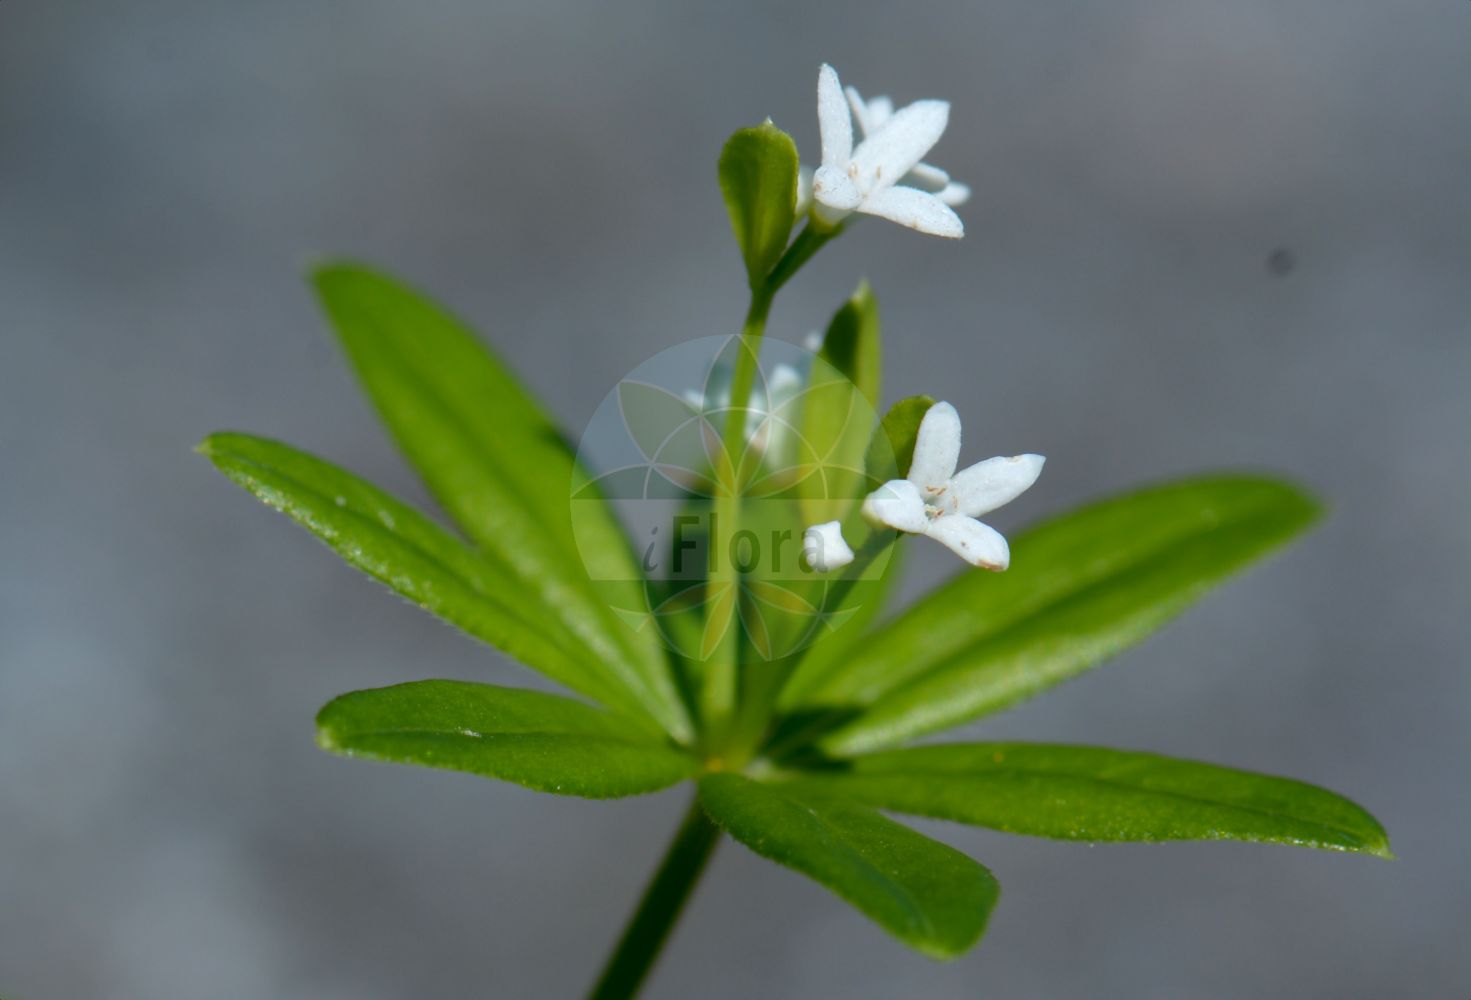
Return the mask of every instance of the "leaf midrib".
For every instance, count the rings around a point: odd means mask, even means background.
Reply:
[[[415,388],[415,395],[447,420],[457,436],[480,461],[482,466],[497,466],[496,456],[485,447],[467,420],[430,390],[431,386],[416,367],[383,331],[381,326],[369,318],[366,324],[374,330],[377,347],[399,365],[401,375]],[[573,589],[582,594],[584,601],[605,627],[600,630],[622,654],[637,689],[631,692],[635,698],[646,699],[651,704],[663,704],[663,693],[657,690],[657,682],[646,676],[642,657],[623,637],[611,615],[605,612],[595,593],[574,574],[564,577]],[[535,509],[518,482],[509,480],[510,503],[534,524],[538,522]],[[563,557],[576,556],[575,551],[568,552],[564,539],[553,537],[552,546]],[[512,560],[506,559],[518,577],[532,586],[536,584]],[[447,509],[454,510],[455,506],[431,484],[436,500]],[[576,625],[559,615],[568,629],[585,645]],[[528,402],[528,407],[546,424],[545,416]],[[391,421],[385,421],[396,438],[399,434]],[[480,539],[474,539],[475,548],[485,548]],[[596,661],[596,652],[589,647],[588,652]],[[508,375],[508,380],[519,389],[515,379]],[[488,476],[487,481],[496,481],[496,477]]]
[[[426,729],[421,727],[354,729],[344,734],[333,734],[334,740],[363,740],[390,736],[443,738],[454,737],[474,741],[508,740],[527,737],[552,738],[613,745],[694,760],[689,754],[676,747],[638,740],[632,737],[605,735],[595,735],[554,730],[530,730],[511,732],[477,732],[469,725],[461,729]],[[331,731],[330,723],[326,728]]]
[[[388,528],[378,520],[350,506],[335,506],[335,497],[331,497],[281,468],[232,451],[231,454],[236,462],[276,477],[308,496],[314,497],[325,505],[329,504],[345,516],[378,532],[385,532],[405,546],[432,568],[440,572],[498,611],[525,624],[523,615],[488,592],[480,580],[467,577],[405,534]],[[562,635],[552,634],[537,630],[536,634],[564,655],[586,668],[587,663],[577,651],[566,647]],[[466,555],[472,558],[484,558],[478,552],[467,548]],[[334,538],[340,540],[343,532],[334,529]],[[465,544],[452,536],[447,536],[457,544]],[[421,512],[413,511],[415,515],[422,517]]]
[[[808,814],[828,835],[828,839],[841,849],[844,855],[853,858],[870,876],[869,882],[877,882],[891,897],[896,898],[903,908],[917,919],[926,938],[933,938],[935,931],[934,925],[915,898],[904,886],[888,876],[847,842],[846,835],[822,816],[814,807],[785,795],[773,788],[774,792],[787,803]],[[876,818],[883,820],[881,814],[875,813]]]
[[[1233,809],[1276,820],[1289,819],[1293,822],[1317,829],[1336,833],[1367,846],[1359,834],[1320,820],[1306,819],[1255,806],[1219,802],[1183,792],[1150,789],[1118,779],[1089,775],[1081,775],[1056,769],[1036,767],[1010,767],[993,772],[1000,777],[1062,777],[1108,788],[1128,790],[1175,800],[1191,804]],[[902,771],[865,772],[861,771],[848,772],[838,777],[840,783],[843,778],[924,779],[948,778],[962,780],[982,780],[990,775],[983,773],[972,774],[942,769],[919,768]]]
[[[402,377],[412,384],[415,396],[443,418],[452,426],[456,435],[480,461],[481,467],[495,467],[500,464],[496,456],[486,448],[468,420],[433,391],[432,383],[422,375],[416,364],[394,344],[394,338],[384,333],[383,328],[371,318],[366,322],[375,332],[374,340],[379,350],[388,355]],[[525,516],[536,522],[536,510],[525,497],[519,483],[511,479],[510,500]],[[457,506],[435,490],[436,500],[447,509],[454,510]],[[398,433],[393,421],[384,420],[396,438]],[[565,547],[560,539],[555,542],[559,549]],[[482,547],[478,540],[473,540],[476,547]],[[537,413],[545,422],[544,414]]]

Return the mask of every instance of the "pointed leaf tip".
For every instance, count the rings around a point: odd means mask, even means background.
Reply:
[[[522,578],[506,565],[462,542],[418,511],[346,471],[282,443],[239,433],[216,433],[202,443],[213,466],[238,485],[305,528],[354,567],[380,581],[416,605],[518,659],[547,676],[602,702],[637,713],[643,704],[612,679],[603,660],[572,639],[562,619],[531,596]]]
[[[978,825],[1022,835],[1095,842],[1209,840],[1238,840],[1391,857],[1385,829],[1364,808],[1338,794],[1300,781],[1148,753],[1075,745],[1012,743],[937,744],[858,756],[841,768],[796,779],[797,789],[808,787],[884,810]]]

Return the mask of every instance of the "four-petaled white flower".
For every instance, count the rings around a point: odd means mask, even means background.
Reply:
[[[920,161],[899,182],[933,194],[947,205],[954,207],[966,203],[971,193],[969,186],[955,181],[942,169]],[[854,118],[864,139],[875,133],[894,116],[892,99],[883,94],[865,102],[856,88],[849,85],[844,90]]]
[[[802,548],[803,558],[810,567],[818,572],[827,572],[850,564],[855,558],[854,553],[842,535],[840,521],[835,520],[807,527],[803,533]]]
[[[956,473],[961,441],[961,425],[955,409],[947,401],[934,404],[921,421],[908,478],[891,480],[869,495],[863,505],[863,513],[870,522],[906,532],[924,534],[942,543],[972,565],[995,571],[1005,570],[1009,564],[1009,548],[1004,536],[976,518],[1013,500],[1037,480],[1045,458],[1032,454],[987,459]]]
[[[818,115],[822,152],[821,163],[809,180],[799,184],[799,203],[805,207],[809,196],[813,212],[824,224],[835,225],[853,211],[876,215],[925,233],[952,238],[963,237],[963,223],[949,206],[964,201],[970,192],[964,185],[952,184],[944,172],[920,162],[942,135],[948,120],[949,102],[921,99],[895,112],[885,97],[865,104],[855,90],[845,96],[836,72],[825,63],[820,69],[818,85]],[[864,138],[854,147],[853,118],[856,114]]]

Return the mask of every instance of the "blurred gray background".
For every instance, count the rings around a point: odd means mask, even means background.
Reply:
[[[771,332],[792,340],[820,324],[862,273],[874,280],[887,318],[890,399],[921,390],[958,403],[972,458],[1032,449],[1050,457],[1040,485],[996,520],[1002,528],[1141,481],[1227,465],[1287,470],[1334,506],[1328,525],[1115,663],[979,727],[978,735],[1118,744],[1297,776],[1354,796],[1388,825],[1399,862],[1248,845],[1088,846],[926,825],[993,868],[1006,890],[982,946],[948,966],[911,954],[813,884],[725,845],[649,990],[652,997],[1302,998],[1466,997],[1471,914],[1468,645],[1467,324],[1471,314],[1471,7],[1466,3],[1251,2],[593,4],[5,0],[0,28],[0,994],[42,998],[371,998],[575,996],[594,975],[684,805],[684,790],[610,805],[547,797],[469,777],[331,759],[312,746],[313,712],[341,690],[434,676],[521,683],[530,675],[393,598],[217,475],[189,449],[206,431],[238,427],[289,439],[421,499],[342,367],[299,274],[318,254],[346,252],[402,272],[473,320],[576,432],[618,377],[672,342],[735,329],[743,285],[713,176],[723,136],[770,114],[815,160],[814,74],[824,59],[865,92],[952,100],[951,127],[932,159],[976,188],[959,245],[871,221],[824,253],[779,302]],[[956,568],[932,546],[911,566],[909,597]]]

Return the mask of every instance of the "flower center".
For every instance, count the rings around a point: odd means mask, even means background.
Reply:
[[[949,497],[947,487],[924,487],[924,512],[927,519],[932,520],[953,512],[955,508],[953,498]]]

